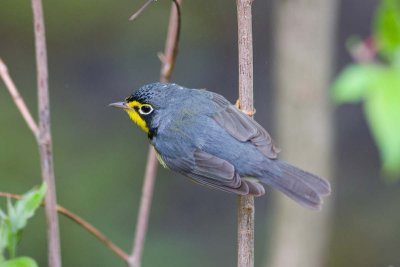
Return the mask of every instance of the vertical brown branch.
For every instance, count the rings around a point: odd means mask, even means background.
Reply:
[[[243,111],[249,114],[252,114],[254,109],[253,102],[253,59],[252,36],[252,17],[251,8],[253,0],[236,0],[237,8],[238,32],[238,51],[239,73],[239,96],[240,106]],[[238,267],[254,267],[254,214],[255,210],[254,203],[254,197],[250,196],[239,196],[238,203]]]
[[[128,259],[128,267],[140,267],[142,253],[147,232],[147,229],[153,194],[156,174],[157,172],[157,161],[155,152],[154,148],[150,146],[149,148],[147,162],[144,179],[142,190],[141,200],[138,214],[135,233],[134,242],[131,254]]]
[[[153,147],[150,146],[149,149],[142,193],[134,240],[134,245],[128,263],[129,267],[140,267],[141,263],[141,258],[146,235],[151,204],[157,169],[157,164],[156,153]],[[180,6],[183,0],[173,0],[170,17],[164,53],[159,55],[162,65],[161,64],[160,81],[163,82],[169,82],[174,68],[178,49],[180,30]]]
[[[48,263],[50,267],[61,267],[60,243],[59,236],[59,229],[56,199],[56,192],[53,166],[52,141],[50,127],[49,95],[48,86],[48,75],[47,56],[42,1],[40,0],[32,0],[33,18],[36,54],[37,74],[38,97],[39,117],[39,125],[38,142],[40,155],[42,175],[43,180],[48,184],[48,190],[45,199],[45,207],[47,220],[48,248]]]
[[[181,18],[181,12],[180,7],[183,0],[173,0],[173,4],[171,8],[169,23],[165,46],[164,54],[160,55],[161,63],[162,63],[160,75],[160,82],[169,82],[175,65],[177,55],[180,36]]]

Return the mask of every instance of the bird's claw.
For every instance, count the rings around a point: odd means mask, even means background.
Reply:
[[[245,114],[251,117],[253,117],[255,115],[256,111],[255,109],[252,111],[242,110],[240,106],[240,101],[239,99],[235,102],[235,106]]]

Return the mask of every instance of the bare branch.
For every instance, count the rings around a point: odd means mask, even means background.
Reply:
[[[156,0],[148,0],[144,5],[129,18],[130,21],[133,21],[139,17],[151,3],[158,1]]]
[[[238,196],[238,267],[254,267],[254,212],[255,214],[254,198],[253,196]]]
[[[153,194],[156,174],[157,172],[157,161],[155,152],[154,148],[150,146],[149,149],[146,167],[141,199],[137,221],[135,234],[134,243],[131,255],[129,257],[129,267],[139,267],[141,262],[141,258],[145,240],[147,229]]]
[[[178,51],[180,35],[181,21],[181,10],[180,6],[183,0],[172,0],[175,7],[171,7],[171,10],[168,30],[165,47],[164,54],[160,55],[162,65],[160,75],[160,82],[169,82],[171,78],[172,73],[175,66],[176,58]]]
[[[110,250],[115,253],[115,254],[126,262],[128,262],[128,254],[121,249],[121,248],[116,245],[101,232],[98,229],[82,218],[61,206],[57,205],[57,211],[75,222],[94,236],[100,241]]]
[[[63,215],[73,221],[79,225],[95,237],[100,241],[110,250],[115,253],[115,254],[126,262],[128,262],[128,255],[120,248],[116,245],[110,240],[102,233],[96,228],[88,222],[74,213],[59,205],[57,205],[57,212]],[[15,199],[21,199],[20,195],[4,192],[0,192],[0,197],[3,197]],[[42,206],[45,206],[45,203],[43,201]]]
[[[23,99],[14,83],[9,74],[8,69],[6,65],[0,57],[0,75],[4,82],[13,100],[20,112],[25,121],[35,137],[36,139],[38,136],[38,127],[30,112]]]
[[[42,0],[32,0],[33,18],[35,40],[35,44],[37,71],[38,97],[39,117],[39,126],[38,141],[40,156],[42,173],[42,177],[49,187],[45,197],[45,207],[48,229],[48,263],[50,267],[61,267],[61,258],[58,217],[56,207],[56,191],[53,165],[52,144],[50,125],[49,96],[48,85],[48,77],[47,54],[45,36],[45,30],[42,4]]]
[[[129,257],[129,267],[140,267],[143,248],[146,235],[149,216],[157,168],[157,164],[156,153],[153,147],[150,146],[149,150],[141,200],[135,234],[134,244],[131,255]],[[173,0],[174,6],[171,7],[171,12],[164,54],[160,56],[162,65],[161,67],[160,82],[169,82],[174,68],[177,54],[179,41],[181,20],[180,7],[182,0]]]
[[[239,82],[239,100],[241,109],[248,114],[254,114],[253,95],[253,71],[252,26],[252,18],[251,7],[253,0],[237,0],[238,39]],[[238,196],[238,267],[254,267],[254,215],[255,209],[253,196]]]

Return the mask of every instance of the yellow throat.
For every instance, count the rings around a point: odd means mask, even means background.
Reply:
[[[132,101],[127,103],[127,105],[132,109],[125,109],[129,116],[135,124],[136,124],[146,133],[150,132],[149,131],[149,129],[147,125],[145,120],[142,119],[135,109],[140,109],[143,105],[147,105],[148,104],[143,104],[137,101]]]

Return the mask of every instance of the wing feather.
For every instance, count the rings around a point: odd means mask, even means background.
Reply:
[[[218,94],[212,93],[212,100],[216,103],[220,110],[213,115],[213,119],[233,137],[242,142],[250,142],[256,146],[258,150],[271,159],[276,159],[279,152],[279,149],[274,144],[273,140],[265,129],[255,121],[250,118],[238,109],[222,96]]]
[[[264,187],[256,181],[246,179],[242,179],[236,171],[234,166],[227,161],[210,154],[199,149],[195,149],[192,154],[193,155],[183,158],[173,158],[163,157],[164,161],[169,168],[181,174],[190,178],[196,183],[227,192],[243,195],[250,194],[254,196],[260,196],[265,194]]]
[[[193,155],[183,158],[173,158],[163,157],[163,159],[169,168],[182,174],[190,178],[197,183],[213,188],[237,194],[246,195],[250,192],[247,183],[241,181],[240,177],[235,170],[234,166],[228,162],[215,156],[197,149],[191,154]]]

